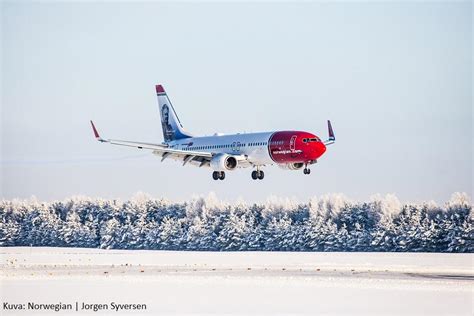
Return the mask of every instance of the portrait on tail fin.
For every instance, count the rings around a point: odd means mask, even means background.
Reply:
[[[167,104],[164,104],[161,109],[161,113],[163,133],[164,139],[165,141],[169,141],[173,140],[174,132],[174,130],[172,126],[169,121],[170,112],[169,108]]]

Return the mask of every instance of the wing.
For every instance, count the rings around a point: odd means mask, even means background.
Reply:
[[[130,141],[110,139],[105,139],[101,138],[93,122],[91,121],[92,128],[96,139],[101,142],[124,146],[133,147],[140,149],[147,149],[152,150],[154,154],[162,157],[161,161],[169,158],[182,161],[184,165],[188,163],[198,164],[201,167],[209,164],[212,157],[212,154],[208,152],[186,151],[181,150],[172,148],[167,145],[163,144],[158,144]]]

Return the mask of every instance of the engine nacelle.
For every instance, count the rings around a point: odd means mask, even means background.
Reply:
[[[285,164],[279,164],[279,167],[283,169],[290,170],[298,170],[304,167],[304,163],[289,163]]]
[[[236,157],[235,157],[231,155],[221,153],[216,155],[212,158],[210,162],[210,166],[213,170],[218,171],[223,171],[232,170],[236,168],[238,163]]]

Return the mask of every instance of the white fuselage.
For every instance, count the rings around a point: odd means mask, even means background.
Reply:
[[[244,156],[253,164],[260,165],[273,164],[274,162],[269,155],[268,142],[273,132],[262,132],[258,133],[239,134],[223,135],[218,135],[188,138],[174,141],[168,143],[169,147],[174,149],[205,152],[216,154],[221,153]]]

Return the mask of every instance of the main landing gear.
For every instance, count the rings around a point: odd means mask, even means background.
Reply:
[[[225,178],[225,172],[223,171],[214,171],[212,175],[213,179],[216,180],[224,180]]]
[[[264,172],[261,170],[256,170],[252,171],[251,175],[253,180],[258,180],[256,179],[262,180],[264,177]]]

